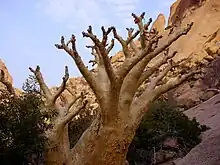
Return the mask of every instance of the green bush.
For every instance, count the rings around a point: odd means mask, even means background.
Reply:
[[[6,91],[0,92],[0,155],[0,164],[5,165],[20,165],[27,164],[28,161],[35,159],[38,161],[44,149],[44,145],[46,140],[43,135],[44,131],[43,121],[43,117],[41,113],[42,105],[43,103],[39,95],[33,92],[26,92],[21,96],[17,97],[12,95]]]
[[[207,129],[207,127],[198,123],[195,118],[191,120],[185,115],[176,108],[168,104],[168,102],[158,100],[151,104],[148,111],[142,121],[136,133],[136,135],[129,149],[128,157],[131,161],[131,159],[143,159],[138,155],[134,153],[138,149],[145,150],[145,158],[150,160],[145,160],[148,164],[151,160],[153,152],[156,152],[163,149],[164,140],[169,137],[177,139],[178,143],[178,152],[182,151],[185,155],[192,148],[196,145],[201,141],[200,137],[201,132]]]

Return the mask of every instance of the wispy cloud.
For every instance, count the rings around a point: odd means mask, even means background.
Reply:
[[[47,14],[51,18],[55,21],[65,24],[69,28],[75,31],[81,31],[89,25],[93,25],[98,28],[103,25],[106,26],[117,25],[120,30],[126,27],[129,27],[133,25],[131,14],[133,12],[143,12],[141,11],[137,10],[141,8],[146,10],[150,6],[151,11],[147,11],[151,17],[156,18],[157,14],[161,13],[161,12],[165,11],[164,15],[168,16],[169,6],[177,0],[154,0],[153,2],[148,0],[106,0],[47,0],[38,0],[38,5],[43,12]]]
[[[77,39],[77,48],[87,66],[91,57],[89,54],[90,50],[86,49],[85,45],[92,43],[89,39],[82,39],[81,31],[85,31],[89,24],[93,26],[94,33],[100,36],[101,32],[100,28],[103,24],[106,27],[114,25],[118,29],[118,33],[124,37],[127,35],[125,28],[128,27],[136,27],[133,23],[131,15],[132,12],[139,14],[144,11],[146,12],[146,20],[151,16],[154,20],[159,12],[165,13],[168,16],[169,6],[176,0],[94,0],[29,0],[31,1],[22,0],[18,1],[2,1],[0,8],[0,20],[5,23],[2,24],[0,34],[5,42],[0,45],[0,51],[1,57],[6,63],[13,77],[16,86],[20,87],[29,73],[28,67],[39,64],[41,67],[45,77],[50,85],[54,85],[60,83],[60,79],[57,77],[63,77],[63,65],[69,65],[71,74],[75,76],[80,75],[75,66],[65,53],[54,48],[53,44],[59,42],[59,36],[63,35],[68,39],[72,33],[76,35]],[[111,54],[113,55],[122,48],[117,43]],[[11,49],[12,40],[16,42],[15,49]],[[11,36],[11,33],[16,31],[16,35]],[[54,62],[50,62],[52,58]],[[50,73],[57,73],[54,75]]]
[[[121,1],[115,0],[79,0],[43,0],[39,1],[38,6],[44,12],[54,20],[60,22],[65,23],[68,27],[75,28],[79,28],[87,26],[89,24],[95,24],[95,26],[107,25],[111,22],[119,22],[124,25],[132,23],[131,22],[131,20],[130,13],[134,11],[137,7],[138,1],[140,0],[119,0]]]

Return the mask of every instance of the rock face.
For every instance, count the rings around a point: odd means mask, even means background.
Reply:
[[[205,64],[209,63],[209,60],[213,59],[220,54],[220,36],[219,32],[220,22],[220,0],[205,0],[200,6],[198,1],[181,0],[177,0],[172,6],[169,21],[173,23],[171,18],[178,13],[180,9],[185,14],[181,20],[181,24],[174,26],[174,32],[178,31],[181,28],[185,27],[189,22],[194,22],[193,27],[187,35],[182,37],[172,44],[169,51],[178,51],[177,55],[173,59],[174,61],[178,61],[184,58],[188,57],[192,58],[192,63],[189,65],[193,65],[196,62],[201,62]],[[182,104],[191,104],[187,107],[192,107],[193,105],[201,103],[201,96],[205,93],[204,89],[200,89],[202,85],[200,80],[194,83],[192,88],[189,84],[185,84],[179,87],[174,93],[177,94],[173,97],[181,102],[185,102]],[[169,34],[170,30],[168,29],[161,34],[165,36]],[[152,66],[161,56],[156,57],[151,63]],[[162,39],[159,44],[162,44],[166,41]]]
[[[4,62],[0,59],[0,70],[3,70],[5,74],[6,79],[11,83],[13,83],[13,80],[10,74],[9,73],[7,68]]]
[[[181,0],[178,0],[172,4],[170,8],[170,13],[168,21],[168,25],[172,25],[172,22],[171,17],[172,19],[174,15]]]
[[[160,33],[161,31],[162,33],[165,28],[166,20],[164,15],[163,14],[159,14],[157,18],[153,24],[151,29],[155,29],[156,30]]]
[[[177,165],[219,165],[220,159],[220,127],[219,123],[220,117],[220,106],[219,102],[220,98],[220,93],[212,98],[201,104],[197,106],[186,111],[185,114],[190,117],[196,117],[196,119],[201,123],[199,124],[204,124],[210,127],[211,129],[203,133],[202,138],[202,142],[194,148],[183,158],[174,162]]]
[[[182,37],[170,46],[172,50],[177,50],[178,54],[175,56],[176,60],[190,56],[193,56],[195,60],[200,60],[204,57],[208,55],[206,51],[205,50],[208,43],[218,42],[219,38],[217,35],[212,35],[214,34],[219,30],[220,22],[220,1],[218,0],[206,0],[206,1],[203,5],[198,8],[196,8],[193,12],[188,14],[187,16],[183,18],[180,27],[181,28],[185,27],[188,23],[193,22],[195,23],[189,33],[185,36]],[[188,6],[184,3],[188,2],[187,4],[191,6],[192,6],[193,3],[189,3],[188,0],[181,0],[178,5],[180,9],[182,5],[180,4]],[[177,6],[176,12],[179,12],[178,8]],[[175,31],[178,31],[178,28],[176,28]],[[183,6],[182,8],[187,8]],[[211,39],[211,38],[215,38],[216,39]]]
[[[191,7],[195,7],[193,8],[194,10],[196,6],[197,7],[201,5],[203,0],[178,0],[178,1],[174,3],[171,7],[171,12],[170,12],[171,14],[169,19],[169,23],[173,24],[177,24],[181,22],[183,20],[187,13],[187,10],[191,8]]]

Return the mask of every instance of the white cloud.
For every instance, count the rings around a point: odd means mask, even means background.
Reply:
[[[110,21],[111,22],[118,21],[123,24],[128,24],[130,23],[129,19],[131,19],[130,14],[132,12],[136,9],[138,0],[119,0],[121,1],[115,0],[72,0],[40,0],[38,4],[38,7],[49,16],[54,20],[58,22],[66,23],[68,27],[77,27],[73,25],[84,27],[90,24],[93,24],[98,26],[102,24],[108,25]],[[117,20],[113,19],[117,17]]]

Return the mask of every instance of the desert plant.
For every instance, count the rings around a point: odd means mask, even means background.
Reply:
[[[99,105],[98,112],[89,128],[83,133],[80,139],[73,148],[70,149],[68,135],[68,125],[72,120],[85,106],[84,104],[72,109],[71,108],[76,99],[69,103],[62,94],[67,87],[67,82],[69,77],[68,68],[66,67],[62,83],[54,95],[44,81],[39,65],[36,69],[29,68],[35,76],[39,84],[46,102],[47,109],[54,112],[53,127],[50,132],[51,143],[46,157],[48,165],[72,164],[77,165],[91,165],[95,164],[104,165],[109,165],[113,164],[122,165],[125,163],[126,155],[128,148],[143,117],[147,111],[149,104],[159,97],[159,96],[176,87],[198,72],[195,68],[188,70],[183,74],[173,74],[173,79],[170,81],[162,81],[169,71],[172,73],[172,68],[177,67],[180,62],[175,62],[171,59],[178,53],[169,51],[169,46],[182,36],[187,34],[193,25],[193,23],[188,24],[186,28],[170,33],[168,37],[162,45],[158,43],[163,36],[155,30],[148,30],[152,20],[151,18],[146,24],[144,21],[145,12],[139,16],[133,13],[134,23],[138,25],[138,30],[134,32],[134,28],[127,28],[128,36],[125,40],[119,34],[114,26],[107,28],[101,27],[103,36],[100,40],[93,32],[91,25],[87,31],[82,33],[83,37],[90,38],[94,44],[86,47],[92,49],[92,53],[95,57],[94,61],[97,65],[95,72],[91,72],[82,60],[76,48],[76,38],[73,34],[69,41],[65,42],[65,38],[62,36],[59,44],[55,44],[56,48],[64,50],[73,59],[81,73],[92,90],[96,98]],[[113,68],[109,54],[114,46],[114,39],[112,39],[110,44],[106,43],[111,32],[115,39],[121,44],[125,59],[119,68]],[[139,97],[136,97],[136,93],[141,85],[147,81],[148,80],[147,86]],[[159,56],[161,57],[153,66],[145,70],[146,66],[154,59]],[[134,44],[134,40],[139,34],[140,48]],[[59,99],[63,100],[60,105]]]
[[[200,137],[200,133],[208,129],[205,125],[201,125],[197,122],[195,118],[191,120],[184,114],[178,110],[175,106],[171,106],[168,102],[160,100],[156,100],[158,101],[153,102],[149,107],[148,113],[146,113],[138,129],[137,129],[135,137],[129,149],[130,153],[128,154],[128,158],[131,163],[135,160],[136,162],[140,161],[144,161],[146,163],[150,163],[153,159],[153,153],[164,149],[165,151],[164,143],[167,138],[171,138],[177,141],[176,147],[176,152],[183,154],[187,153],[196,145],[201,141]],[[136,152],[138,148],[145,151],[145,158],[142,157]]]

